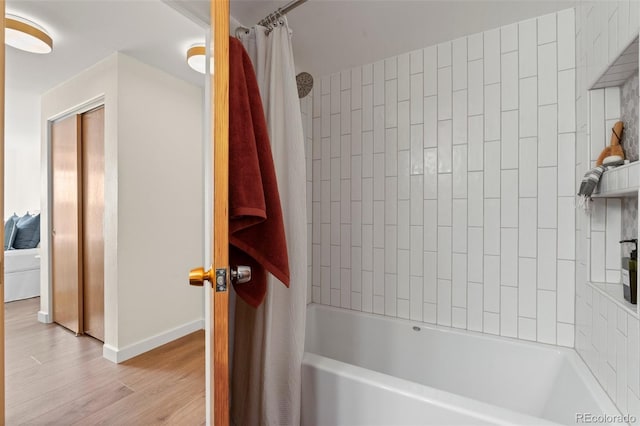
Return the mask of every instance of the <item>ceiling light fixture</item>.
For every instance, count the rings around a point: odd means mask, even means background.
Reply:
[[[190,67],[196,71],[204,74],[206,71],[206,54],[205,45],[198,44],[191,47],[187,50],[187,62]]]
[[[5,43],[8,45],[18,49],[32,53],[44,54],[52,52],[53,42],[51,37],[38,25],[26,19],[13,15],[6,15],[5,20]]]

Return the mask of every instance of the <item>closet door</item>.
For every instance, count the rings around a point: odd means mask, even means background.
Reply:
[[[83,303],[82,286],[82,249],[81,244],[82,220],[80,196],[81,180],[81,152],[79,148],[81,133],[81,117],[77,114],[53,123],[51,135],[52,177],[52,251],[53,321],[77,333],[82,333],[82,307]]]
[[[82,114],[82,140],[81,144],[82,154],[82,220],[83,284],[84,327],[84,333],[104,342],[104,239],[103,228],[104,206],[104,106]]]

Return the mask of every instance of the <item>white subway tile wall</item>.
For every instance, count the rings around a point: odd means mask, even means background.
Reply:
[[[605,69],[610,60],[616,57],[638,34],[640,15],[639,3],[633,0],[610,2],[577,1],[575,12],[564,11],[557,14],[558,122],[558,210],[558,236],[557,295],[558,317],[557,340],[560,345],[562,339],[570,339],[571,331],[560,327],[573,312],[567,307],[575,296],[575,326],[574,341],[576,349],[622,413],[640,417],[639,324],[637,311],[628,310],[617,304],[597,286],[592,286],[590,282],[620,283],[620,247],[622,202],[618,199],[600,199],[595,202],[590,216],[578,208],[575,216],[563,213],[571,207],[574,188],[562,186],[562,176],[569,171],[569,164],[562,160],[571,156],[570,151],[575,150],[575,176],[578,183],[586,171],[592,167],[603,148],[608,145],[612,125],[620,116],[620,90],[616,87],[589,91],[589,87]],[[575,127],[576,131],[575,141],[562,136],[563,131]],[[566,279],[575,273],[575,289],[565,286]],[[568,242],[575,226],[575,246]],[[620,179],[626,177],[621,169]],[[575,84],[566,84],[574,78]],[[573,97],[575,110],[570,104]],[[570,53],[575,48],[575,55]]]
[[[574,86],[576,75],[573,62],[558,55],[574,55],[573,29],[572,9],[403,54],[317,79],[315,100],[302,104],[313,107],[311,163],[312,193],[312,302],[541,342],[573,346],[575,238],[574,190],[575,124],[559,120],[575,120],[574,91],[559,85]]]
[[[314,178],[319,180],[321,171],[319,162],[314,168],[314,162],[317,157],[320,162],[321,151],[313,153],[313,149],[321,150],[322,146],[320,143],[314,144],[313,139],[314,135],[320,139],[321,133],[321,123],[319,119],[314,119],[313,114],[314,107],[321,111],[321,97],[317,96],[314,103],[313,89],[308,95],[300,100],[300,107],[302,120],[304,139],[306,167],[306,194],[307,224],[307,256],[308,260],[307,271],[307,304],[311,303],[314,298],[313,291],[317,291],[316,300],[320,297],[320,289],[319,285],[314,288],[313,283],[316,278],[314,275],[313,265],[319,265],[315,272],[317,276],[317,282],[320,283],[320,247],[312,245],[314,236],[319,237],[319,228],[320,222],[318,222],[318,229],[314,230],[314,225],[313,218],[320,216],[319,205],[317,205],[318,211],[314,213],[314,206],[313,201],[314,197],[313,190],[320,191],[322,187],[313,185]],[[316,173],[315,178],[312,173]],[[316,196],[320,196],[319,192]]]

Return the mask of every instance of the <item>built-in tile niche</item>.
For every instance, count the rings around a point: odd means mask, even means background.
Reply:
[[[622,413],[629,413],[640,418],[640,338],[637,306],[626,303],[622,295],[619,273],[623,253],[618,242],[622,237],[634,237],[637,233],[637,196],[640,185],[640,161],[606,172],[600,186],[600,192],[606,194],[607,199],[596,199],[593,210],[588,216],[578,209],[576,222],[578,231],[576,242],[578,261],[576,271],[576,327],[575,348]],[[621,93],[631,77],[637,75],[638,57],[637,35],[640,25],[639,5],[637,1],[596,2],[580,1],[576,3],[577,100],[576,109],[578,135],[576,149],[577,183],[592,166],[604,147],[609,144],[611,126],[624,115],[625,96]],[[637,127],[627,125],[627,136],[633,135],[637,138]],[[609,279],[618,278],[610,284],[597,284],[592,281],[606,280],[606,271]],[[631,152],[627,147],[627,157],[638,158]],[[615,296],[606,291],[610,289],[616,291]]]
[[[617,120],[622,120],[625,126],[622,138],[622,144],[628,164],[606,172],[601,181],[598,191],[600,199],[595,200],[590,219],[591,238],[590,263],[590,283],[597,289],[634,315],[638,315],[638,308],[626,302],[622,296],[621,273],[621,258],[630,254],[633,244],[618,245],[621,239],[638,238],[638,191],[640,187],[640,163],[636,163],[638,159],[638,121],[639,117],[638,68],[639,45],[637,36],[607,68],[594,83],[590,92],[591,151],[590,158],[592,165],[605,146],[610,145],[611,129]]]

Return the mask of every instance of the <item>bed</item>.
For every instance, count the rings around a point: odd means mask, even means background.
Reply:
[[[27,249],[5,250],[5,284],[4,301],[7,302],[40,296],[40,248]]]

